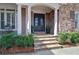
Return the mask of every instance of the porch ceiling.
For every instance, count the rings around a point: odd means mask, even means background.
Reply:
[[[33,12],[39,12],[48,13],[52,11],[52,9],[48,7],[44,6],[33,6],[32,9]]]

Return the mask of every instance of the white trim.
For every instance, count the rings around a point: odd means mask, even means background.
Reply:
[[[0,29],[0,31],[8,31],[5,29]],[[11,29],[12,31],[16,31],[16,29]]]
[[[58,17],[57,13],[57,10],[59,9],[55,9],[54,12],[54,35],[57,35],[57,20],[58,22],[57,15]]]
[[[46,23],[47,18],[46,20],[46,13],[45,16],[45,32],[46,34],[46,29],[47,21]]]
[[[7,25],[7,19],[5,18],[7,18],[6,14],[6,10],[5,8],[4,15],[5,25]]]
[[[27,30],[28,34],[31,34],[31,6],[28,6],[28,15],[27,26]]]
[[[20,35],[22,34],[22,26],[21,15],[21,5],[19,3],[17,6],[18,13],[17,16],[17,34]]]
[[[17,19],[16,21],[17,17],[17,10],[15,8],[15,29],[17,29]]]

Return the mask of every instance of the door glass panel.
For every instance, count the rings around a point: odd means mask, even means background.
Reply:
[[[40,21],[42,27],[43,25],[43,18],[40,19],[41,23]]]
[[[35,26],[38,26],[38,18],[35,18]]]
[[[1,29],[4,29],[5,28],[4,17],[4,12],[1,12]]]

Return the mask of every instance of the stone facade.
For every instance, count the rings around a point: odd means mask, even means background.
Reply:
[[[75,11],[79,11],[79,4],[75,4],[69,3],[71,4],[61,4],[60,8],[59,9],[59,31],[62,32],[68,32],[75,31],[75,24],[74,19],[75,21],[74,16],[75,16],[74,13]]]

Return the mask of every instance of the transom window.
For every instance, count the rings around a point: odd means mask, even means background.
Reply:
[[[0,29],[5,29],[5,27],[7,27],[11,29],[15,29],[15,10],[11,9],[0,9]]]

